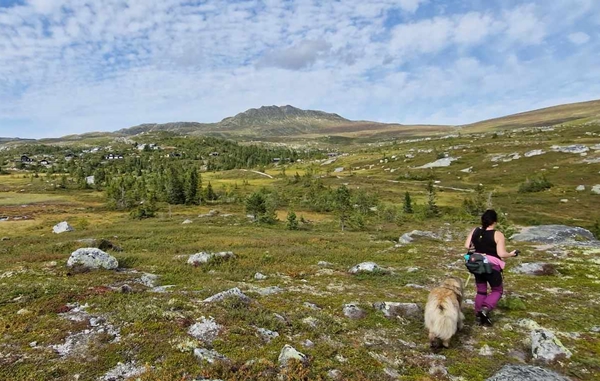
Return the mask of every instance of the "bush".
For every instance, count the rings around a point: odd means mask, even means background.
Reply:
[[[290,230],[298,230],[298,221],[295,212],[291,211],[290,211],[287,216],[287,229]]]
[[[538,177],[532,178],[526,178],[525,182],[521,183],[518,189],[519,193],[531,193],[540,192],[549,189],[553,186],[547,179],[544,175]]]
[[[154,203],[150,202],[140,204],[137,208],[133,209],[130,213],[131,218],[140,220],[142,219],[151,218],[155,217],[157,209]]]

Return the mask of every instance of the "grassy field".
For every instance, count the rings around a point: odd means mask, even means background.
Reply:
[[[554,250],[519,244],[522,256],[508,261],[508,270],[524,262],[550,261],[561,274],[535,277],[505,272],[505,295],[491,328],[477,327],[473,314],[473,281],[466,289],[466,328],[453,339],[451,348],[438,354],[431,353],[421,317],[386,318],[372,304],[385,301],[425,304],[429,290],[450,275],[468,278],[462,262],[464,237],[478,219],[461,212],[463,201],[479,183],[491,194],[493,206],[505,212],[515,225],[558,223],[591,228],[597,219],[600,197],[589,190],[600,181],[600,164],[582,162],[600,155],[599,151],[590,150],[586,156],[551,151],[551,145],[600,144],[599,125],[576,125],[547,131],[519,130],[498,134],[461,135],[427,140],[342,147],[345,154],[331,164],[305,163],[288,166],[284,177],[280,168],[267,168],[268,177],[240,170],[201,174],[205,185],[209,180],[215,189],[238,186],[244,194],[263,188],[292,193],[302,190],[288,181],[297,172],[302,176],[310,166],[327,188],[346,184],[351,190],[364,189],[379,196],[378,210],[368,217],[364,228],[341,232],[335,214],[315,212],[301,205],[285,205],[276,212],[280,222],[272,226],[251,223],[242,205],[218,203],[198,206],[161,206],[156,218],[140,221],[105,207],[103,192],[52,189],[46,179],[13,174],[0,176],[0,216],[11,217],[0,226],[0,380],[97,380],[120,362],[142,367],[141,380],[182,380],[205,379],[242,380],[327,380],[330,370],[338,370],[343,380],[485,380],[506,363],[532,363],[528,330],[519,325],[520,319],[529,318],[554,331],[574,356],[546,365],[574,379],[595,380],[600,372],[600,337],[590,329],[600,325],[600,265],[597,250],[568,249],[565,257],[556,257]],[[75,272],[65,266],[70,254],[91,238],[109,240],[124,251],[108,251],[119,260],[120,271]],[[405,191],[410,191],[416,204],[423,205],[426,199],[424,175],[434,179],[442,215],[436,219],[416,215],[389,222],[379,215],[388,206],[401,207]],[[223,328],[212,343],[199,342],[187,333],[188,328],[203,317],[212,317]],[[308,365],[281,370],[276,360],[284,344],[289,344],[309,357]],[[232,251],[237,258],[196,267],[186,264],[187,256],[202,251]],[[104,333],[84,321],[71,321],[63,314],[76,305],[86,306],[88,316],[101,317]],[[236,286],[252,299],[248,304],[231,299],[212,304],[202,303],[205,298]],[[202,364],[192,354],[194,348],[211,348],[231,359],[226,364]],[[518,193],[518,187],[528,178],[544,175],[554,186],[539,193]],[[350,276],[348,268],[363,261],[373,261],[391,271],[385,274]],[[415,229],[435,232],[445,239],[421,239],[410,245],[396,246],[399,235]],[[60,356],[55,349],[87,329],[88,339],[66,356]],[[306,220],[297,231],[287,230],[284,223],[289,207]],[[365,319],[353,320],[344,316],[343,305],[355,302],[366,311]],[[417,169],[445,155],[458,159],[446,168]],[[139,282],[144,272],[159,276],[155,286],[171,286],[159,292]],[[59,235],[52,233],[52,226],[65,219],[77,230]],[[280,335],[267,343],[257,332],[258,327],[276,331]],[[510,161],[490,161],[494,156],[518,152],[521,158]],[[524,157],[526,151],[544,149],[544,155]],[[213,208],[221,213],[212,217],[199,217]],[[253,278],[257,271],[268,276],[263,281]],[[585,185],[586,191],[576,191],[577,185]],[[331,263],[320,267],[319,260]]]

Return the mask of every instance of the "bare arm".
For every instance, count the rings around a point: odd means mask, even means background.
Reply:
[[[494,237],[496,242],[496,246],[497,252],[499,257],[502,258],[514,257],[515,255],[515,251],[509,252],[506,251],[505,242],[505,238],[502,232],[496,231],[494,235]]]
[[[474,228],[469,234],[465,242],[465,248],[470,251],[471,247],[472,236],[475,230]]]

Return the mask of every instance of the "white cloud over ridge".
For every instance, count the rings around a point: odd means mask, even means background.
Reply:
[[[467,9],[451,2],[442,14],[430,0],[387,0],[324,2],[313,0],[254,0],[240,1],[210,0],[199,3],[176,0],[29,0],[23,5],[0,8],[0,135],[51,136],[94,130],[114,130],[145,122],[161,122],[185,120],[214,121],[252,107],[268,104],[286,104],[335,112],[349,118],[399,122],[440,123],[464,123],[553,103],[599,98],[598,42],[588,34],[600,14],[600,4],[587,0],[577,0],[579,7],[568,6],[566,0],[558,0],[549,8],[538,2],[514,2],[511,7],[492,6]],[[569,55],[562,52],[565,36],[571,41]]]

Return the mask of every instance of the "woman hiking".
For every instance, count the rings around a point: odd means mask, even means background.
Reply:
[[[481,217],[481,226],[472,230],[465,242],[465,247],[471,251],[483,255],[492,266],[492,273],[482,274],[475,274],[476,289],[475,308],[476,318],[481,325],[492,325],[490,318],[490,311],[495,308],[503,293],[503,282],[502,271],[505,265],[503,258],[514,257],[518,255],[518,250],[507,252],[505,246],[505,238],[502,232],[495,230],[497,223],[497,213],[493,210],[486,210]],[[488,283],[492,292],[488,294]]]

